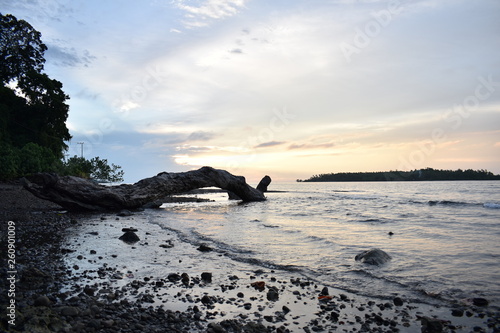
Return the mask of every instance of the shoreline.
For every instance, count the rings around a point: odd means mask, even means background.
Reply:
[[[113,238],[125,227],[141,226],[141,213],[120,217],[113,213],[97,214],[64,214],[57,205],[36,198],[16,184],[2,184],[0,204],[2,224],[1,237],[2,245],[6,243],[7,221],[14,221],[16,229],[16,265],[18,276],[16,284],[16,326],[7,327],[3,316],[0,328],[14,332],[126,332],[130,331],[175,332],[308,332],[316,331],[420,332],[426,324],[428,332],[470,332],[500,332],[500,317],[498,311],[490,306],[458,304],[455,309],[411,302],[393,297],[386,299],[371,299],[336,289],[318,285],[290,272],[268,269],[260,269],[241,263],[233,263],[218,251],[201,252],[193,245],[182,241],[177,235],[170,235],[168,239],[155,239],[154,235],[140,234],[141,241],[123,250],[121,241]],[[169,259],[170,275],[157,277],[154,270],[146,270],[138,263],[127,262],[126,254],[141,250],[142,246],[152,246]],[[5,292],[0,298],[3,311],[10,300]],[[2,290],[8,290],[7,279],[1,279]],[[263,288],[253,288],[254,282],[264,282]],[[114,252],[110,250],[112,241],[117,247]],[[7,261],[5,249],[2,253],[2,260]],[[94,245],[103,243],[101,249]]]

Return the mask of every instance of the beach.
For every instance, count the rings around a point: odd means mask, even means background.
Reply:
[[[2,294],[0,299],[4,313],[0,327],[7,332],[320,332],[500,332],[500,319],[498,310],[481,297],[472,298],[465,302],[451,306],[436,305],[396,296],[388,291],[386,297],[368,297],[334,287],[335,281],[325,286],[294,271],[271,267],[258,267],[249,262],[233,261],[228,253],[209,244],[195,244],[185,241],[178,233],[165,231],[155,224],[147,223],[154,211],[112,212],[86,214],[68,213],[52,203],[36,198],[15,182],[0,185],[2,260],[8,262],[9,226],[15,228],[15,267],[2,266]],[[139,237],[139,241],[126,243],[118,238],[129,230]],[[144,263],[140,254],[146,251],[154,256]],[[10,304],[15,304],[13,315],[8,317]],[[14,274],[15,284],[7,279]],[[14,294],[7,293],[14,285]]]

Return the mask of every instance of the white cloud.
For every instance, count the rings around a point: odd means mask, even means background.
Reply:
[[[194,28],[195,27],[201,27],[208,26],[212,20],[218,20],[233,16],[243,9],[247,0],[205,0],[195,4],[190,4],[194,1],[178,0],[174,2],[175,6],[185,12],[185,18],[184,22],[185,26]]]

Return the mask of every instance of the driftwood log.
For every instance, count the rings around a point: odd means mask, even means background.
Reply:
[[[89,180],[71,176],[62,176],[52,173],[40,173],[24,179],[24,187],[36,196],[40,198],[54,202],[69,210],[81,210],[96,211],[130,209],[135,209],[145,207],[158,207],[163,203],[163,199],[170,195],[182,193],[195,189],[206,187],[217,187],[236,194],[242,201],[262,201],[267,200],[263,193],[247,184],[243,176],[235,176],[224,170],[215,169],[210,167],[203,167],[197,170],[175,173],[164,172],[153,177],[144,179],[134,184],[124,184],[116,186],[109,186],[101,185]]]

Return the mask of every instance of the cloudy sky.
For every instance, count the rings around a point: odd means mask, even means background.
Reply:
[[[69,126],[72,136],[69,155],[79,155],[82,141],[85,157],[99,156],[123,167],[128,183],[165,171],[183,171],[208,165],[246,176],[249,182],[256,182],[267,173],[276,181],[289,181],[329,172],[404,170],[428,167],[451,169],[486,169],[500,174],[500,2],[496,0],[406,0],[394,1],[372,0],[143,0],[0,0],[0,11],[28,21],[40,32],[47,47],[45,70],[49,76],[62,82],[70,100]]]

